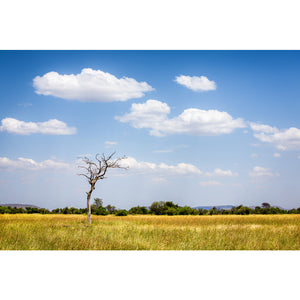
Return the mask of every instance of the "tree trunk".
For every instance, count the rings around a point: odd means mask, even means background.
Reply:
[[[91,213],[90,200],[91,194],[92,193],[88,192],[87,197],[87,209],[88,223],[92,224],[91,223]]]
[[[90,201],[91,195],[93,191],[96,188],[94,187],[96,182],[94,183],[93,184],[92,182],[91,187],[88,193],[87,194],[87,207],[88,223],[92,224],[91,223],[91,208]]]

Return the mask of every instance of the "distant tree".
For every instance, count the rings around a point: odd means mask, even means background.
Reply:
[[[94,206],[95,204],[96,208],[104,206],[103,205],[103,200],[100,198],[94,198]]]
[[[112,168],[116,168],[127,169],[127,168],[120,165],[120,161],[126,157],[113,159],[115,152],[108,156],[102,155],[100,158],[98,153],[95,157],[95,162],[86,157],[82,158],[84,165],[78,167],[85,169],[87,173],[78,174],[78,175],[86,177],[90,186],[90,190],[86,193],[87,195],[87,206],[88,218],[88,222],[91,223],[91,212],[90,199],[93,191],[98,180],[104,179],[108,169]]]
[[[73,207],[72,207],[69,209],[71,214],[80,214],[80,212],[77,208]]]
[[[80,214],[87,214],[87,210],[88,212],[87,208],[80,208],[79,210]]]
[[[22,207],[21,207],[17,209],[17,213],[21,213],[22,214],[26,212]]]
[[[268,203],[264,202],[263,204],[262,202],[262,208],[269,208],[272,206]]]
[[[240,208],[236,210],[236,214],[241,215],[249,215],[251,213],[251,209],[249,207],[245,207],[244,206],[240,207]]]
[[[157,202],[153,202],[150,207],[150,213],[152,213],[156,215],[161,215],[165,214],[166,210],[167,212],[167,207],[165,206],[165,202],[161,201]]]
[[[149,212],[149,210],[144,206],[136,206],[138,207],[134,207],[130,208],[129,213],[130,214],[148,214]]]
[[[191,214],[191,208],[188,206],[183,206],[185,207],[180,207],[178,210],[178,214],[181,215],[187,215]]]
[[[103,206],[99,206],[94,212],[95,215],[108,215],[109,213]]]
[[[10,208],[5,206],[0,206],[0,214],[10,214],[11,212]]]
[[[176,204],[175,204],[171,201],[167,201],[166,203],[165,201],[165,206],[168,208],[177,208],[180,206]]]
[[[178,210],[174,207],[170,207],[166,210],[166,214],[169,215],[177,215],[178,214]]]
[[[110,205],[108,205],[105,207],[109,214],[115,213],[114,212],[116,209],[116,207],[109,204]]]
[[[215,208],[217,207],[213,207],[213,208],[209,210],[209,215],[217,215],[218,213],[217,209]]]
[[[201,215],[207,214],[206,213],[207,211],[201,208],[198,209],[198,214]]]
[[[11,212],[10,213],[12,214],[16,214],[17,212],[17,207],[12,207],[10,208]]]
[[[199,211],[197,209],[191,208],[190,209],[190,214],[193,215],[199,215]]]
[[[64,207],[66,208],[61,209],[61,213],[64,214],[70,214],[71,213],[68,207]]]
[[[124,209],[120,210],[117,210],[115,213],[116,216],[127,216],[128,214],[128,212]]]

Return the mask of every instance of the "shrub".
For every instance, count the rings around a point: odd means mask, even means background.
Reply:
[[[127,216],[128,214],[129,213],[125,210],[117,210],[116,212],[115,210],[115,215],[118,216]]]
[[[109,205],[106,206],[107,211],[111,214],[113,214],[116,209],[116,207],[109,204]]]
[[[99,207],[95,210],[94,214],[99,215],[107,215],[110,213],[106,210],[107,209],[101,206]]]
[[[170,207],[166,210],[166,214],[169,215],[177,215],[178,214],[176,208],[172,207]]]
[[[161,201],[157,202],[153,202],[150,207],[150,213],[157,215],[162,215],[166,213],[164,212],[166,212],[168,208],[166,207],[165,202]]]
[[[149,212],[149,210],[144,206],[139,206],[135,207],[132,207],[129,211],[130,214],[148,214]]]
[[[10,208],[4,206],[0,206],[0,214],[7,214],[11,213],[11,212]]]
[[[181,215],[187,215],[191,214],[191,208],[187,206],[183,206],[185,207],[180,207],[178,210],[178,214]]]

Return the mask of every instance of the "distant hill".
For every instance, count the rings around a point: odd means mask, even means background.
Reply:
[[[212,209],[214,207],[216,207],[217,210],[222,210],[222,209],[226,210],[230,210],[230,209],[235,206],[231,205],[220,205],[218,206],[200,206],[194,207],[192,208],[199,209],[209,210]]]
[[[1,204],[0,202],[0,206],[10,207],[23,208],[25,209],[26,207],[37,208],[39,209],[40,207],[34,205],[24,204]]]

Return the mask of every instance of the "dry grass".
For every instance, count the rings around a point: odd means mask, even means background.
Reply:
[[[92,216],[92,225],[87,225],[86,216],[76,215],[21,215],[0,215],[0,250],[7,250],[300,250],[300,215],[261,215],[239,216],[233,215],[221,216],[129,216],[125,217],[107,216]]]

